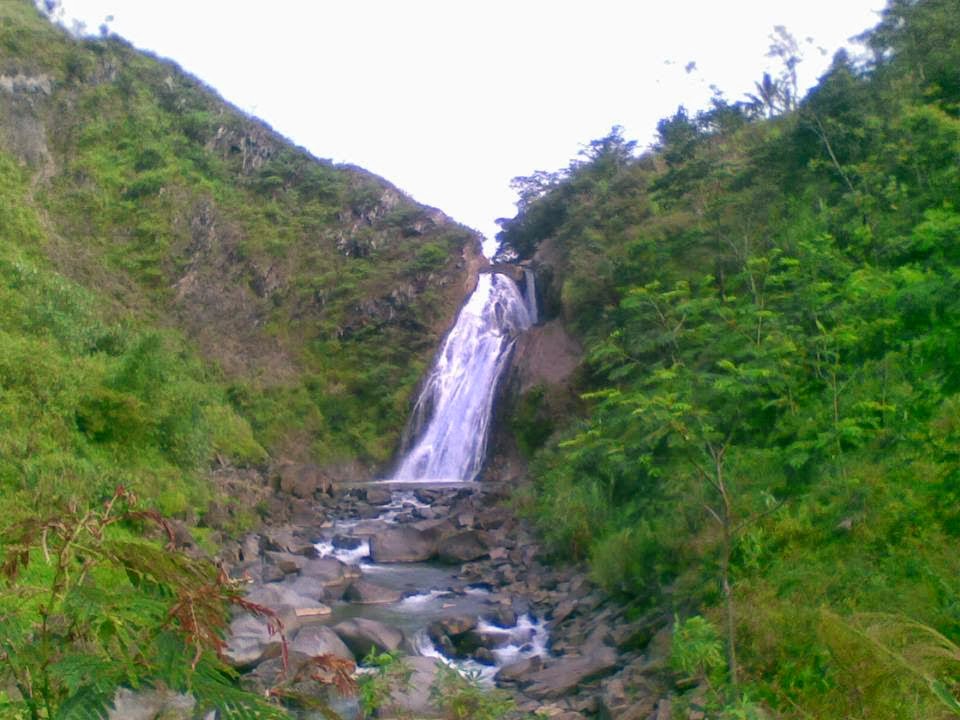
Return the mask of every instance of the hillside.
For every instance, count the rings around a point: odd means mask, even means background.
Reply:
[[[642,155],[618,130],[590,144],[565,170],[518,179],[520,212],[502,223],[503,255],[537,267],[545,311],[584,345],[586,355],[573,389],[585,406],[555,400],[564,387],[541,382],[517,401],[512,422],[518,446],[530,454],[533,487],[518,499],[558,558],[585,558],[595,578],[639,613],[651,608],[678,615],[674,639],[675,717],[699,705],[712,717],[955,718],[960,710],[957,498],[960,395],[960,43],[953,30],[960,20],[957,0],[893,1],[866,38],[869,56],[859,61],[839,52],[818,85],[800,100],[791,93],[797,57],[782,37],[783,74],[758,82],[758,97],[737,103],[716,95],[712,108],[693,115],[682,109],[659,123],[657,147]]]
[[[263,465],[273,458],[317,462],[331,474],[367,475],[386,464],[396,447],[416,382],[469,288],[480,258],[477,236],[437,211],[417,204],[383,180],[355,167],[318,160],[228,104],[172,63],[136,51],[120,39],[74,39],[42,17],[27,0],[10,0],[0,5],[0,289],[4,318],[0,358],[1,486],[29,493],[40,487],[93,495],[121,481],[154,497],[167,493],[166,509],[186,513],[206,491],[195,480],[212,465]]]

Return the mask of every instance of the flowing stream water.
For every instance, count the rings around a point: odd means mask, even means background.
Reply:
[[[443,342],[417,401],[408,427],[406,449],[392,479],[407,482],[473,481],[484,463],[492,407],[498,383],[505,369],[518,334],[535,323],[536,304],[531,272],[526,281],[528,298],[524,298],[516,284],[506,274],[484,273],[479,276],[477,287],[460,312],[455,324]]]

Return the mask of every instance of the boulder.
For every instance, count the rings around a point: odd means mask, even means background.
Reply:
[[[279,633],[271,633],[267,621],[251,614],[243,614],[232,621],[230,625],[227,646],[224,652],[224,656],[229,664],[237,668],[245,668],[252,667],[266,659],[279,656],[282,649],[282,642]]]
[[[465,530],[443,538],[438,547],[438,557],[441,561],[453,563],[462,563],[476,560],[488,554],[488,548],[482,540],[480,533],[474,530]]]
[[[267,551],[264,556],[267,561],[285,574],[291,574],[299,572],[307,562],[307,558],[301,555],[278,551]]]
[[[356,660],[354,655],[335,632],[330,628],[324,625],[309,625],[299,630],[294,637],[289,647],[290,651],[300,653],[310,657],[326,654],[331,654],[352,661]]]
[[[276,611],[280,607],[298,608],[315,606],[317,602],[313,598],[302,595],[290,585],[279,583],[271,583],[271,584],[254,588],[245,598],[250,602],[268,607]]]
[[[421,562],[431,559],[437,552],[437,541],[434,535],[428,531],[422,531],[410,525],[399,527],[392,527],[370,537],[370,554],[373,561],[379,563],[390,563]]]
[[[493,678],[499,683],[523,683],[536,673],[542,668],[542,662],[540,656],[536,655],[531,657],[522,659],[508,665],[503,666],[496,674]]]
[[[356,657],[362,658],[369,654],[372,648],[380,652],[397,650],[405,638],[400,630],[377,621],[365,618],[354,618],[337,624],[332,628]]]
[[[618,666],[618,655],[613,649],[606,647],[591,655],[563,657],[553,664],[531,675],[526,680],[531,683],[525,690],[526,694],[537,699],[552,699],[564,696],[574,690],[577,686],[590,680],[604,676],[616,670]]]
[[[301,576],[312,578],[322,583],[327,587],[334,586],[346,586],[352,580],[360,576],[359,568],[349,566],[335,558],[321,558],[308,561],[302,566],[300,572]]]
[[[315,601],[319,601],[323,600],[330,601],[339,599],[339,593],[335,591],[331,592],[330,587],[324,582],[318,578],[301,576],[291,580],[289,578],[284,586],[300,595]]]
[[[428,632],[432,633],[443,634],[454,637],[464,634],[474,629],[477,624],[477,620],[473,615],[459,615],[444,617],[430,624]]]
[[[415,656],[403,658],[403,662],[411,672],[409,681],[404,688],[394,689],[388,701],[378,712],[379,717],[441,718],[443,714],[435,705],[430,696],[430,689],[436,680],[441,664],[439,660],[430,657]]]
[[[518,618],[517,614],[511,606],[502,605],[486,616],[486,620],[496,627],[505,628],[511,628],[517,625]]]
[[[342,597],[349,602],[360,604],[387,604],[397,602],[403,598],[403,593],[391,588],[387,588],[365,580],[360,579],[352,582]]]
[[[376,506],[381,506],[389,504],[392,500],[392,494],[389,489],[371,488],[366,490],[366,502],[371,505]]]
[[[192,720],[195,716],[196,701],[192,696],[175,692],[158,686],[157,688],[142,688],[136,691],[125,688],[118,689],[114,697],[113,704],[107,715],[108,720],[155,720],[159,718],[166,720]]]

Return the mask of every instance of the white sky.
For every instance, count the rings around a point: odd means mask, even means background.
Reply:
[[[496,218],[514,215],[511,177],[564,167],[586,142],[606,135],[614,124],[624,125],[626,137],[650,143],[658,120],[673,113],[681,103],[692,111],[707,106],[713,83],[731,100],[742,99],[766,69],[778,71],[774,61],[766,57],[774,25],[784,25],[801,43],[806,55],[799,69],[802,88],[813,84],[848,38],[876,24],[885,0],[488,0],[472,3],[456,0],[62,0],[66,16],[81,19],[93,32],[111,14],[110,29],[138,46],[173,59],[245,111],[263,118],[281,133],[320,157],[357,164],[386,178],[417,199],[492,237]],[[697,62],[695,72],[684,71],[689,61]]]

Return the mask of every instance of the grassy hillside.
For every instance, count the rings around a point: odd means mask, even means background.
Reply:
[[[53,486],[64,492],[108,487],[121,477],[180,513],[204,500],[203,483],[175,479],[202,474],[214,456],[238,464],[263,462],[269,455],[360,468],[383,465],[396,447],[415,383],[464,295],[470,267],[477,259],[476,236],[435,210],[417,205],[381,179],[355,168],[318,160],[231,107],[176,66],[136,51],[120,40],[73,39],[42,17],[27,0],[0,3],[0,291],[3,295],[0,453],[4,486],[26,491]]]
[[[706,615],[711,624],[681,623],[675,644],[677,668],[708,683],[707,700],[737,718],[764,706],[784,718],[940,718],[960,714],[960,639],[957,490],[960,450],[960,88],[957,0],[893,1],[866,39],[873,57],[857,63],[841,52],[819,84],[799,103],[791,94],[791,50],[781,78],[768,78],[754,101],[733,104],[717,96],[711,109],[693,116],[682,109],[660,123],[657,148],[639,157],[618,131],[593,143],[564,171],[521,179],[521,212],[502,227],[508,254],[532,259],[553,281],[546,298],[587,346],[588,361],[580,384],[590,411],[541,448],[534,459],[535,485],[525,504],[558,555],[587,558],[597,579],[640,609],[654,605]]]
[[[166,687],[195,697],[199,714],[215,709],[225,718],[288,717],[275,703],[239,689],[237,674],[219,658],[230,603],[259,614],[267,609],[243,604],[243,585],[232,582],[211,562],[174,552],[178,536],[159,514],[198,523],[193,536],[209,550],[213,529],[237,532],[257,522],[268,467],[281,459],[318,462],[332,475],[369,473],[387,462],[396,447],[416,384],[482,261],[477,236],[365,171],[318,160],[233,108],[174,65],[136,51],[119,39],[74,39],[47,21],[28,0],[3,0],[0,4],[0,718],[99,718],[118,688]]]

